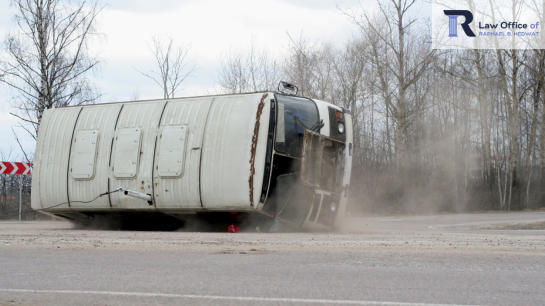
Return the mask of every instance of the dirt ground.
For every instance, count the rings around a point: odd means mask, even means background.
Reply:
[[[76,229],[71,223],[59,221],[25,222],[0,222],[0,246],[51,248],[154,248],[213,249],[219,252],[257,252],[252,250],[271,251],[284,251],[353,252],[375,250],[436,251],[446,250],[460,252],[470,251],[485,252],[545,252],[545,213],[513,213],[509,214],[458,215],[391,217],[347,218],[342,228],[326,232],[306,232],[277,234],[263,233],[214,233],[130,231],[117,231]]]

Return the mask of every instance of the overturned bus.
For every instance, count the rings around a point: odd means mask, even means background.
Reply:
[[[325,102],[277,92],[254,93],[102,104],[58,108],[45,111],[40,126],[34,162],[32,184],[32,208],[79,224],[110,223],[116,227],[156,228],[182,226],[195,220],[224,229],[233,224],[275,231],[288,231],[303,227],[334,227],[340,224],[346,205],[350,178],[352,139],[352,119],[348,111]]]

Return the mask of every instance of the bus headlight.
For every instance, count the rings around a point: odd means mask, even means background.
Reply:
[[[338,125],[338,130],[339,134],[343,134],[345,131],[345,127],[343,123],[339,122]]]
[[[330,206],[331,211],[334,212],[337,210],[337,204],[334,202],[332,202]]]

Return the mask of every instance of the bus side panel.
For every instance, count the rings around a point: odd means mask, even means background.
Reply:
[[[259,205],[264,171],[268,128],[270,113],[270,100],[275,97],[269,92],[249,95],[217,97],[213,103],[209,113],[204,138],[201,171],[201,181],[202,203],[204,208],[215,209],[250,209],[255,208]]]
[[[199,181],[201,157],[201,150],[206,121],[212,102],[215,98],[207,97],[208,98],[188,99],[169,101],[164,112],[159,129],[159,133],[160,137],[157,141],[157,145],[153,170],[154,174],[154,183],[155,203],[157,208],[201,208],[200,190]],[[184,127],[186,130],[185,135],[180,135],[180,137],[185,137],[184,152],[178,157],[183,163],[182,172],[178,177],[175,172],[172,177],[166,176],[160,174],[160,166],[166,164],[161,160],[169,157],[161,155],[163,146],[165,145],[164,141],[168,141],[167,137],[161,137],[166,127]],[[180,160],[174,158],[170,163],[175,163]]]
[[[350,183],[351,175],[352,162],[353,146],[353,133],[352,118],[350,114],[345,114],[346,134],[345,164],[343,179],[342,181],[343,189],[340,202],[339,209],[334,225],[336,227],[340,227],[345,214],[349,192]]]
[[[51,109],[45,112],[40,127],[39,135],[34,165],[32,204],[33,209],[47,208],[63,203],[68,202],[67,182],[69,158],[71,146],[71,141],[76,121],[81,110],[81,107],[73,107],[69,108]],[[68,208],[68,204],[56,206],[57,209]]]
[[[153,194],[152,182],[152,174],[153,160],[155,153],[155,147],[159,122],[167,101],[153,101],[149,102],[128,103],[123,106],[117,123],[111,157],[110,170],[110,190],[114,190],[121,186],[124,190],[131,190],[145,194]],[[110,195],[111,203],[113,208],[148,209],[154,209],[155,205],[150,205],[144,200],[127,196],[119,192]]]
[[[33,164],[32,175],[31,194],[33,195],[31,198],[31,207],[34,209],[42,209],[39,184],[40,186],[40,178],[41,172],[40,170],[43,151],[48,148],[44,148],[45,138],[47,127],[53,110],[46,110],[43,114],[40,124],[40,128],[38,132],[38,136],[37,140]]]
[[[107,105],[95,105],[83,108],[78,118],[72,141],[72,147],[70,159],[70,170],[68,184],[68,190],[71,202],[71,207],[76,208],[110,208],[110,204],[108,196],[101,197],[89,203],[80,203],[93,200],[99,195],[108,191],[108,182],[110,155],[116,120],[122,107],[122,104],[111,104]],[[77,156],[82,154],[80,149],[83,144],[77,142],[78,138],[80,141],[89,133],[96,133],[96,142],[94,145],[95,152],[94,171],[90,171],[91,174],[86,178],[77,175],[76,169],[79,165],[78,164],[83,160]],[[92,160],[84,159],[86,164],[92,162]],[[90,146],[93,144],[86,144],[85,145]]]

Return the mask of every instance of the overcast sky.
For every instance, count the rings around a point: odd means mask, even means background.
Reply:
[[[184,90],[177,95],[182,96],[202,95],[213,91],[221,55],[229,49],[247,47],[254,36],[259,46],[266,46],[273,54],[279,54],[285,51],[288,44],[287,32],[297,37],[301,32],[312,41],[317,40],[341,44],[357,32],[357,27],[350,23],[336,8],[337,3],[342,7],[360,7],[357,0],[178,0],[99,0],[106,6],[99,18],[100,31],[105,34],[105,38],[93,45],[103,62],[95,82],[103,95],[101,102],[129,101],[137,91],[140,99],[162,98],[162,89],[151,80],[143,76],[135,70],[148,71],[154,68],[152,55],[148,47],[152,35],[157,34],[169,35],[179,42],[190,42],[192,46],[192,57],[197,58],[197,70],[193,73],[194,77],[187,80],[184,84]],[[4,85],[0,85],[0,150],[13,149],[14,155],[18,155],[20,151],[11,131],[11,127],[17,125],[17,120],[9,114],[10,110],[9,99],[14,93]],[[4,0],[0,2],[0,41],[4,41],[5,35],[9,28],[16,29],[12,18],[14,12],[8,1]],[[16,129],[22,140],[24,147],[33,151],[34,141],[20,128]],[[376,9],[375,0],[362,0],[362,6],[371,9]]]

